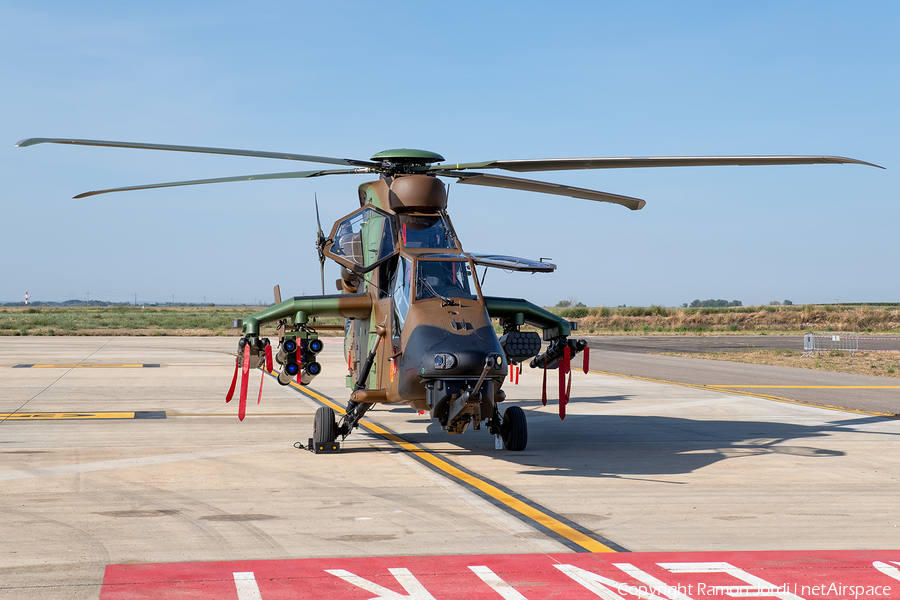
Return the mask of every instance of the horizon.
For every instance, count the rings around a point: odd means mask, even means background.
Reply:
[[[152,301],[133,303],[98,300],[92,300],[89,305],[85,300],[71,299],[63,301],[30,301],[27,305],[22,301],[0,301],[0,306],[23,307],[55,306],[76,307],[90,306],[94,307],[117,306],[140,307],[150,306],[177,307],[193,307],[197,308],[212,307],[242,307],[273,306],[274,302],[257,301],[253,303],[214,303],[190,302]],[[744,304],[724,306],[718,306],[714,308],[745,308],[779,306],[791,306],[795,307],[812,306],[900,306],[900,301],[894,302],[888,301],[864,302],[801,303],[788,300],[773,301],[763,304]],[[676,305],[664,305],[651,303],[628,305],[584,305],[585,308],[649,308],[657,306],[668,309],[688,308],[692,309],[709,308],[711,306],[691,306],[689,302]],[[561,306],[557,304],[552,304],[541,305],[542,308],[576,308],[580,306]],[[711,298],[700,302],[712,301]]]

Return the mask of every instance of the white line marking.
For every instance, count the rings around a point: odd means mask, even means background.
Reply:
[[[210,458],[289,448],[286,443],[244,446],[194,452],[179,453],[111,460],[86,463],[80,463],[33,469],[12,471],[0,473],[0,481],[54,476],[122,468],[137,467]]]

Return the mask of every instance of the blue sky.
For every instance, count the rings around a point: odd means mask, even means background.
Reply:
[[[753,304],[789,299],[796,303],[900,301],[897,268],[900,173],[900,2],[854,2],[384,2],[110,2],[0,1],[0,74],[5,92],[0,97],[0,205],[7,258],[0,269],[0,301],[86,298],[117,301],[238,302],[269,301],[276,282],[285,296],[320,293],[312,195],[318,194],[324,227],[353,210],[362,176],[225,184],[132,192],[72,200],[79,192],[116,186],[305,169],[302,163],[251,158],[48,145],[14,149],[15,142],[26,137],[69,137],[228,147],[367,159],[380,150],[399,147],[428,148],[455,162],[521,158],[746,154],[834,154],[878,163],[888,170],[852,165],[672,168],[538,173],[527,177],[644,198],[648,205],[635,212],[611,204],[454,184],[450,188],[450,213],[467,251],[552,258],[560,267],[552,276],[488,272],[485,292],[552,304],[571,296],[589,305],[676,305],[696,299],[719,298]],[[338,269],[328,265],[325,291],[331,294]]]

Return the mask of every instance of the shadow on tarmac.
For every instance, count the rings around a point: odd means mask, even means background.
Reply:
[[[529,439],[526,451],[514,452],[494,449],[494,438],[484,429],[475,432],[470,428],[460,436],[449,436],[433,421],[423,433],[404,433],[404,438],[419,444],[450,443],[457,448],[438,450],[445,457],[481,455],[521,465],[520,474],[596,478],[633,478],[686,474],[725,460],[773,454],[788,455],[806,459],[824,459],[845,456],[845,452],[818,446],[807,442],[837,433],[854,433],[856,426],[893,420],[867,416],[814,425],[760,421],[707,420],[655,415],[570,415],[563,422],[556,417],[528,409],[541,406],[539,402],[519,402],[529,418]],[[899,435],[866,431],[865,435]],[[625,397],[608,397],[601,400],[611,401]]]
[[[823,459],[844,456],[845,452],[802,442],[825,438],[835,433],[854,433],[857,426],[895,420],[877,416],[857,416],[815,425],[746,420],[712,420],[652,415],[570,415],[562,422],[555,413],[539,412],[541,401],[516,401],[527,413],[529,441],[525,451],[515,452],[494,449],[494,439],[483,426],[478,432],[469,427],[464,434],[452,436],[443,431],[438,423],[406,406],[390,408],[390,412],[409,412],[408,423],[424,426],[422,431],[404,432],[403,437],[411,442],[428,446],[438,443],[445,447],[434,450],[451,459],[455,456],[486,456],[522,466],[520,474],[596,478],[648,478],[654,476],[687,474],[725,460],[773,454],[780,454],[809,459]],[[611,404],[630,399],[628,395],[572,399],[572,403]],[[866,431],[866,435],[899,435],[894,433]],[[556,399],[547,402],[555,407]],[[371,415],[377,422],[377,412]],[[676,485],[684,482],[667,481]]]

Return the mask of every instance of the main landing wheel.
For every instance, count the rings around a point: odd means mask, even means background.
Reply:
[[[336,423],[334,410],[328,407],[319,407],[315,413],[313,439],[314,443],[318,444],[320,443],[329,444],[334,442],[336,437]]]
[[[502,422],[501,429],[501,435],[505,448],[512,451],[521,451],[525,449],[527,444],[527,427],[525,413],[519,406],[510,406],[505,412]]]

